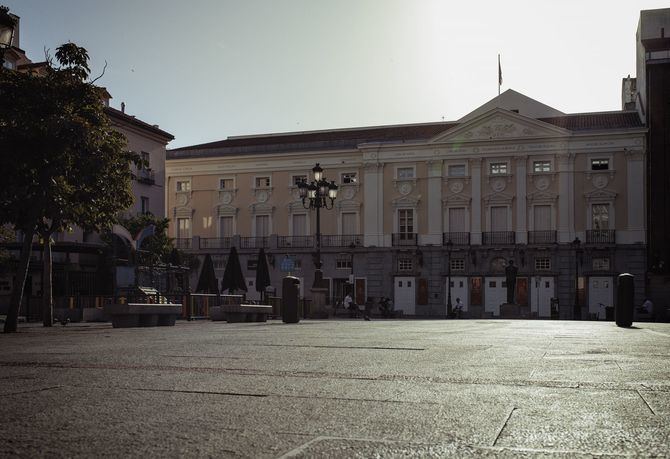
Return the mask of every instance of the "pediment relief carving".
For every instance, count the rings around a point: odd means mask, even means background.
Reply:
[[[462,194],[455,194],[457,195],[452,195],[442,199],[443,206],[447,207],[447,204],[461,203],[464,204],[469,205],[472,200],[471,196],[466,195]]]
[[[335,203],[336,208],[342,211],[359,211],[361,207],[362,204],[360,202],[352,200],[339,200],[341,201],[336,201],[336,205]]]
[[[603,189],[599,189],[584,193],[585,198],[588,200],[597,200],[612,201],[616,199],[617,193],[611,190]]]
[[[297,200],[288,203],[287,206],[288,211],[292,213],[298,211],[304,211],[306,210],[303,205],[301,200]]]
[[[394,207],[418,207],[420,200],[421,196],[416,197],[408,196],[403,196],[403,197],[392,199],[392,203]]]
[[[238,212],[238,208],[234,206],[223,204],[225,205],[220,205],[216,207],[216,212],[217,216],[236,216]]]
[[[193,216],[194,210],[193,208],[182,206],[178,206],[173,209],[173,213],[175,217],[180,218],[190,218]]]
[[[539,191],[528,194],[527,197],[528,202],[535,203],[551,203],[556,202],[558,198],[558,194],[550,192],[544,191]]]
[[[490,203],[506,203],[508,204],[512,202],[514,198],[514,196],[504,193],[492,193],[487,195],[483,198],[485,202]]]
[[[254,203],[249,206],[250,210],[252,214],[261,213],[273,213],[275,209],[276,208],[272,205],[267,203]]]

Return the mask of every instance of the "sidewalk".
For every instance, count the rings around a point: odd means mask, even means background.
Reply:
[[[6,440],[0,443],[0,456],[66,456],[361,457],[537,456],[650,455],[670,456],[670,324],[642,323],[631,329],[618,329],[613,323],[587,322],[491,320],[466,321],[328,320],[289,325],[278,322],[235,324],[179,321],[176,327],[113,330],[109,324],[72,324],[45,329],[39,326],[21,325],[19,334],[0,335],[0,430]]]

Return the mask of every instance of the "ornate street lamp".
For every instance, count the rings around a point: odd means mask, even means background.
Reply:
[[[448,278],[447,287],[447,317],[451,319],[452,313],[452,309],[451,290],[451,258],[453,243],[451,239],[449,238],[446,244],[448,252],[448,265],[447,274]]]
[[[17,20],[9,13],[8,7],[0,6],[0,69],[4,64],[4,54],[7,49],[11,48]]]
[[[318,288],[322,287],[323,281],[323,274],[321,270],[321,244],[320,211],[321,208],[332,209],[337,195],[338,186],[332,181],[325,180],[323,171],[318,162],[312,170],[314,175],[314,181],[308,183],[304,180],[298,184],[299,191],[304,209],[316,209],[316,251],[314,263],[316,267],[313,287]]]
[[[578,271],[582,252],[580,239],[577,236],[572,243],[575,251],[575,297],[573,315],[573,320],[581,320],[581,307],[579,303],[579,275]]]

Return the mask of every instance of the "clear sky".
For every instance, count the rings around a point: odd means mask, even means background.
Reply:
[[[361,126],[455,120],[497,95],[497,54],[502,54],[503,90],[511,88],[567,113],[621,109],[621,77],[635,74],[635,35],[640,9],[668,8],[667,0],[463,0],[189,0],[0,0],[21,18],[21,46],[33,61],[43,60],[44,52],[70,40],[89,50],[95,75],[101,72],[105,61],[109,64],[100,83],[110,91],[114,108],[126,102],[126,112],[168,131],[176,137],[169,148],[223,139],[227,136]]]

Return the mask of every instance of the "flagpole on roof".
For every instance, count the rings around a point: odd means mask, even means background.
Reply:
[[[500,95],[501,86],[503,81],[502,74],[500,56],[500,54],[498,54],[498,95]]]

